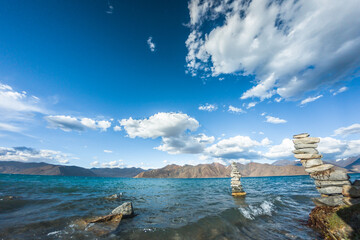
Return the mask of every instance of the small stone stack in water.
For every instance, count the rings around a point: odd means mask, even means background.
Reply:
[[[231,180],[232,196],[243,196],[247,194],[243,191],[241,184],[241,180],[240,182],[241,175],[237,168],[237,166],[235,162],[232,162],[231,164],[232,168],[231,175]]]
[[[335,170],[334,165],[330,164],[325,164],[321,161],[322,156],[316,149],[320,140],[319,138],[311,137],[306,133],[295,135],[293,140],[295,148],[293,152],[295,157],[299,159],[305,169],[315,181],[315,184],[319,193],[320,193],[322,197],[313,199],[314,203],[319,206],[336,206],[344,204],[343,199],[342,190],[343,192],[343,186],[351,185],[348,174],[341,170]]]

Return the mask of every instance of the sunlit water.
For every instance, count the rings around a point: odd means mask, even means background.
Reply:
[[[73,222],[78,219],[109,214],[116,207],[126,201],[133,201],[136,217],[129,219],[123,219],[117,229],[105,237],[111,239],[268,239],[312,239],[319,238],[318,234],[306,225],[310,211],[314,206],[310,198],[319,196],[312,181],[309,176],[272,177],[246,178],[242,179],[243,186],[248,195],[244,198],[232,198],[230,190],[230,179],[141,179],[119,178],[99,178],[44,176],[0,175],[0,196],[11,195],[21,198],[14,200],[0,200],[0,239],[92,239],[97,237],[90,232],[77,230]],[[123,193],[122,198],[118,200],[107,200],[105,197],[116,193]],[[354,174],[351,179],[360,179],[360,174]]]

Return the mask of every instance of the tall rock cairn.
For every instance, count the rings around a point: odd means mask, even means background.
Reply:
[[[339,169],[335,169],[333,164],[324,164],[322,160],[321,161],[322,156],[317,150],[318,144],[321,140],[319,138],[311,137],[306,133],[295,135],[293,137],[293,142],[296,149],[293,151],[295,158],[299,159],[305,169],[315,181],[316,188],[321,195],[321,197],[312,199],[317,206],[333,206],[344,205],[347,199],[343,195],[343,187],[345,189],[351,185],[348,174],[344,171]]]
[[[241,185],[241,180],[240,182],[241,175],[239,171],[238,170],[237,166],[235,162],[232,162],[231,165],[232,168],[231,173],[231,180],[232,196],[245,196],[246,194],[246,192],[244,192]]]

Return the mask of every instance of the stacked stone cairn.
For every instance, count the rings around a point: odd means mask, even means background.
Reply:
[[[321,195],[321,197],[312,199],[317,206],[337,206],[346,204],[348,205],[352,205],[360,202],[360,181],[355,181],[353,185],[349,180],[349,177],[345,170],[337,169],[331,164],[324,164],[322,160],[321,161],[322,156],[316,149],[320,140],[319,138],[311,137],[307,133],[304,133],[293,136],[293,141],[295,148],[294,153],[295,158],[299,159],[305,169],[315,181],[316,188]]]
[[[237,166],[235,162],[232,162],[231,165],[232,168],[231,173],[231,180],[232,196],[245,196],[246,194],[246,192],[244,192],[241,185],[241,180],[240,182],[241,175],[239,171],[238,170]]]

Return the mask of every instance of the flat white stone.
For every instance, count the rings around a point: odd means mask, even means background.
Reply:
[[[318,143],[320,142],[320,138],[312,137],[307,137],[305,138],[297,139],[293,139],[293,143],[296,144],[301,144],[299,143],[306,144],[311,144]]]
[[[328,195],[335,194],[342,194],[343,187],[341,186],[328,186],[330,187],[325,187],[319,188],[317,189],[319,193]]]
[[[317,148],[318,146],[318,144],[306,144],[300,143],[298,144],[294,144],[295,149],[299,149],[312,148]]]
[[[335,166],[331,164],[324,164],[322,165],[309,168],[306,168],[305,171],[309,173],[312,173],[325,171],[330,169]]]
[[[308,168],[314,167],[317,166],[324,164],[323,163],[321,159],[310,159],[308,160],[301,160],[301,162],[303,166],[303,167]]]
[[[315,185],[318,187],[336,186],[340,186],[349,185],[351,184],[350,181],[346,180],[338,181],[327,181],[315,180]]]
[[[322,155],[320,154],[295,154],[294,157],[300,159],[307,159],[305,160],[311,159],[315,159],[322,158]]]
[[[304,148],[302,149],[298,149],[291,151],[295,154],[318,154],[319,152],[314,148]]]
[[[300,134],[294,135],[293,138],[295,139],[299,139],[311,136],[307,133],[302,133]]]

